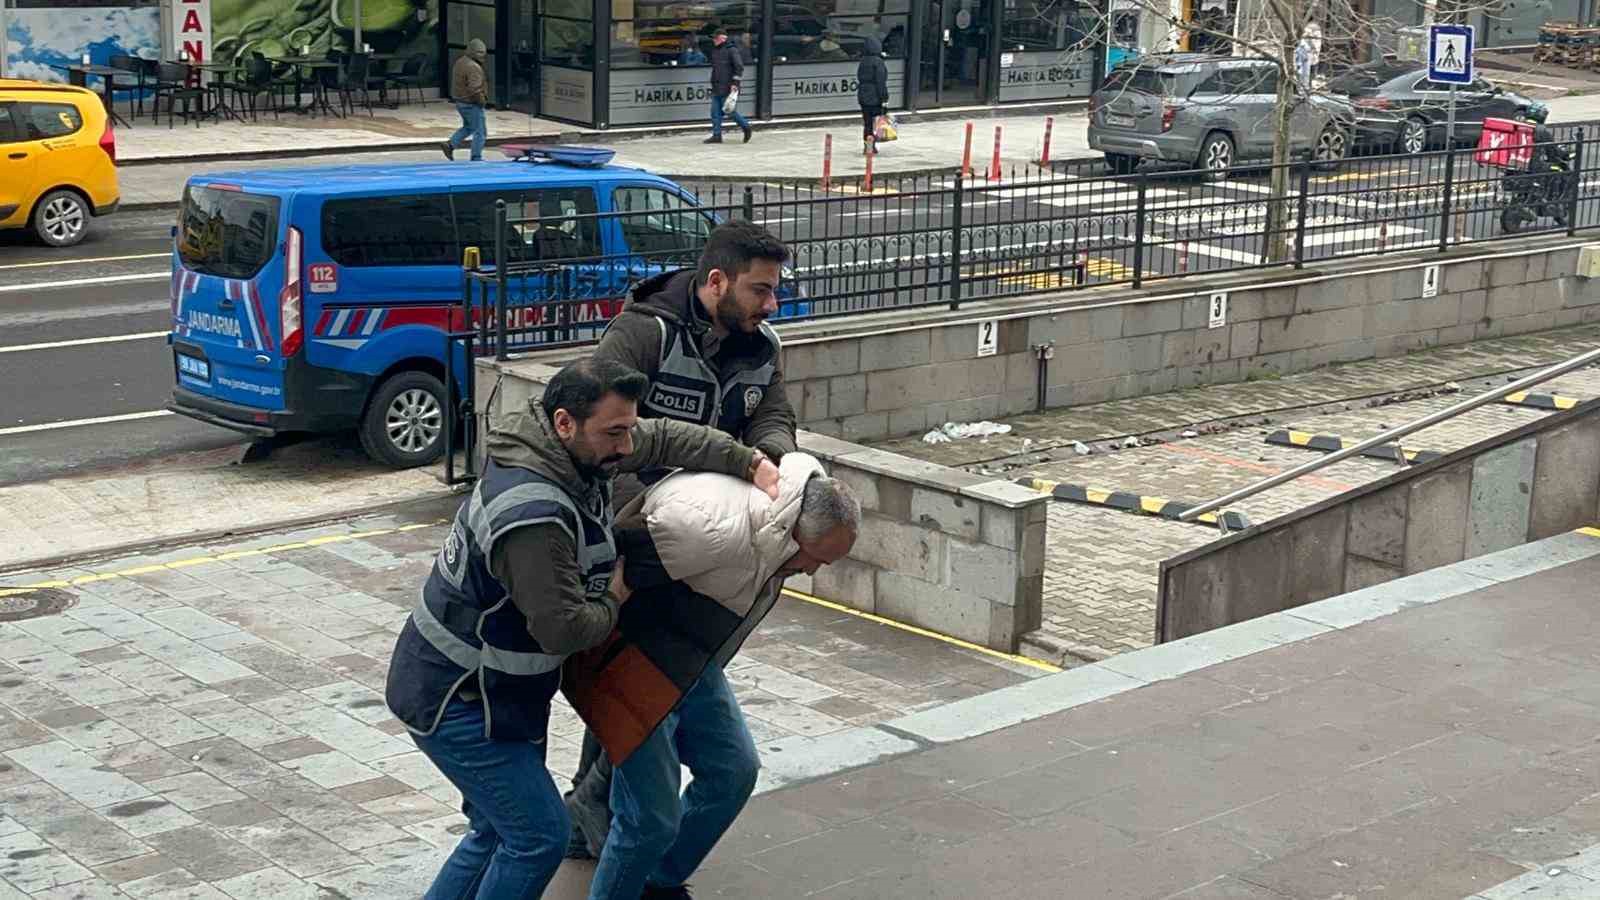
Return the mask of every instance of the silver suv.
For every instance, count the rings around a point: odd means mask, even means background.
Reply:
[[[1279,73],[1275,64],[1260,59],[1182,53],[1145,56],[1114,69],[1090,99],[1088,139],[1090,147],[1103,152],[1113,173],[1128,174],[1144,159],[1181,163],[1206,171],[1211,180],[1226,178],[1227,170],[1244,159],[1271,158]],[[1336,164],[1350,149],[1354,111],[1343,101],[1321,96],[1302,97],[1291,113],[1291,150],[1294,155],[1309,157],[1324,164]]]

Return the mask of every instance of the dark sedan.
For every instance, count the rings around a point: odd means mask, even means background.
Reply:
[[[1449,104],[1449,86],[1428,81],[1426,68],[1411,62],[1387,60],[1351,68],[1328,82],[1327,92],[1348,96],[1356,114],[1356,143],[1383,152],[1419,153],[1444,143]],[[1514,118],[1519,107],[1534,103],[1531,99],[1498,87],[1480,77],[1471,84],[1456,88],[1456,142],[1472,144],[1478,140],[1484,117]]]

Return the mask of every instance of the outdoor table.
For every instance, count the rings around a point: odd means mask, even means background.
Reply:
[[[243,121],[243,116],[226,103],[226,92],[227,84],[237,70],[235,65],[228,63],[198,63],[190,61],[175,61],[175,64],[185,66],[192,73],[210,73],[213,77],[212,87],[215,88],[216,100],[208,114],[220,121],[227,118]],[[205,82],[197,78],[203,86]]]
[[[303,83],[302,70],[339,69],[340,64],[322,57],[299,56],[271,57],[272,62],[295,67],[295,88],[296,92],[295,111],[305,114],[313,113],[319,107],[331,115],[340,115],[329,105],[325,93],[319,96],[314,86],[312,103],[308,106],[301,105]]]
[[[95,64],[85,65],[80,63],[63,66],[57,65],[53,67],[67,71],[70,83],[76,86],[86,86],[88,76],[97,76],[103,78],[104,86],[102,98],[105,107],[113,122],[126,127],[132,126],[115,111],[113,100],[116,78],[138,78],[137,73],[122,69]]]
[[[409,54],[386,52],[375,52],[368,55],[369,61],[383,64],[368,73],[370,77],[380,80],[379,95],[379,105],[389,109],[397,109],[399,105],[398,101],[388,99],[387,90],[387,77],[388,63],[408,58]]]

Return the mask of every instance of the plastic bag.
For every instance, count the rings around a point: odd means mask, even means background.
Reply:
[[[736,86],[727,96],[724,101],[722,106],[724,114],[732,114],[735,110],[737,106],[739,98],[739,91]]]
[[[874,139],[876,143],[894,142],[898,137],[897,124],[891,115],[885,114],[877,117],[874,126]]]

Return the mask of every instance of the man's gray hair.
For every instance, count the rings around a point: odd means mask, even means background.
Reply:
[[[861,509],[860,503],[848,486],[837,478],[815,474],[807,481],[803,493],[800,513],[794,531],[796,539],[807,542],[815,540],[841,525],[853,532],[859,532]]]

